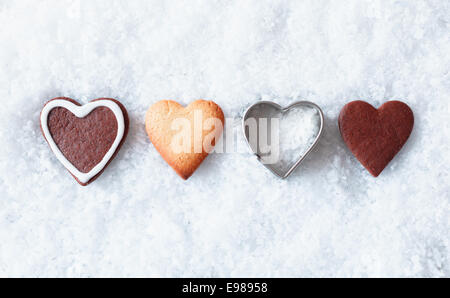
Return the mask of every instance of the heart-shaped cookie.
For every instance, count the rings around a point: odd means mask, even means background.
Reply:
[[[294,172],[317,145],[323,133],[324,121],[324,116],[321,108],[312,102],[304,101],[295,102],[286,107],[282,107],[276,103],[269,101],[260,101],[248,108],[243,117],[243,128],[246,141],[252,151],[257,157],[260,162],[273,173],[277,176],[283,179],[287,178]],[[290,159],[287,167],[282,165],[280,153],[283,154],[281,148],[281,144],[273,144],[268,141],[273,137],[274,129],[278,136],[274,138],[279,141],[292,143],[290,147],[296,148],[291,154],[295,160],[292,164]],[[280,119],[287,116],[290,112],[302,112],[293,116],[293,122],[288,122],[289,126],[283,125],[277,129],[272,121]],[[269,162],[274,154],[271,149],[266,155],[263,152],[262,144],[268,145],[277,152],[275,161]],[[312,120],[316,118],[317,122],[306,127],[302,126],[302,120]],[[295,138],[296,132],[301,132],[303,136]],[[312,114],[305,113],[305,109],[315,113]],[[267,127],[261,127],[262,123],[265,123]],[[266,140],[261,142],[260,138],[265,138]],[[311,129],[311,131],[302,131],[305,130]],[[288,131],[281,131],[284,129]]]
[[[339,117],[339,128],[344,141],[348,147],[360,162],[374,177],[378,176],[401,149],[408,139],[412,131],[414,124],[414,116],[412,110],[405,103],[398,101],[390,101],[382,105],[378,110],[366,102],[362,101],[355,101],[346,105],[342,110]]]
[[[223,112],[219,106],[212,101],[198,100],[192,103],[185,108],[175,101],[164,100],[153,105],[148,111],[146,117],[146,131],[152,143],[163,158],[183,179],[187,180],[196,170],[213,149],[217,140],[219,139],[223,131],[224,120],[225,121]]]
[[[116,155],[126,138],[129,126],[129,120],[125,107],[117,100],[105,98],[97,99],[83,106],[69,98],[55,98],[47,103],[42,110],[40,118],[41,129],[44,136],[57,158],[81,185],[86,186],[98,178]]]

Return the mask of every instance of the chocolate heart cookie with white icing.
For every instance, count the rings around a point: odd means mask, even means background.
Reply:
[[[125,140],[129,129],[129,118],[125,108],[118,100],[106,98],[96,99],[83,106],[74,100],[69,98],[61,97],[53,99],[46,104],[41,112],[40,123],[42,132],[51,149],[57,158],[79,183],[85,187],[99,177],[117,154]]]

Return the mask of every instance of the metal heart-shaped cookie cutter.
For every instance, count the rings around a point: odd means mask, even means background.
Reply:
[[[323,112],[319,106],[309,101],[297,101],[284,108],[276,103],[269,101],[259,101],[248,108],[243,117],[242,122],[244,134],[245,138],[250,149],[260,162],[274,174],[280,178],[285,179],[289,177],[299,166],[302,162],[318,143],[323,133],[324,125],[324,117]],[[301,107],[301,106],[315,109],[318,112],[320,120],[320,125],[318,133],[313,143],[304,153],[300,153],[301,155],[298,159],[287,171],[283,171],[281,168],[274,165],[263,162],[258,145],[254,149],[252,146],[250,140],[249,132],[247,129],[247,121],[249,118],[253,118],[257,119],[256,124],[259,136],[259,118],[270,118],[270,110],[274,111],[281,115],[281,116],[291,110],[297,107]]]

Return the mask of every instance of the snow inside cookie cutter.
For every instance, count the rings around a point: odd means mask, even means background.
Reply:
[[[293,103],[286,107],[283,107],[272,101],[259,101],[248,108],[243,117],[242,122],[244,135],[247,143],[251,151],[264,166],[281,179],[286,179],[294,172],[317,145],[323,134],[324,126],[324,115],[322,109],[317,105],[308,101],[298,101]],[[286,170],[284,170],[274,164],[270,164],[263,162],[263,158],[260,150],[259,141],[257,141],[256,147],[253,141],[250,140],[250,133],[248,127],[248,120],[254,117],[257,130],[258,140],[260,133],[260,118],[269,118],[274,112],[279,114],[281,116],[298,107],[304,107],[311,108],[318,112],[319,123],[318,132],[312,143],[290,167]],[[268,125],[269,129],[271,125]]]

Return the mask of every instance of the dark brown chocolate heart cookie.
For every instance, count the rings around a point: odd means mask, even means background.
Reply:
[[[116,155],[126,138],[129,127],[129,119],[125,108],[118,100],[103,98],[97,99],[83,106],[70,98],[55,98],[45,105],[41,113],[41,129],[45,138],[58,159],[81,185],[86,186],[98,178]]]
[[[346,105],[342,110],[339,117],[339,128],[344,141],[352,152],[360,162],[374,177],[378,176],[401,149],[408,139],[412,131],[414,124],[414,116],[412,110],[405,103],[398,101],[390,101],[382,105],[378,110],[366,102],[362,101],[355,101]]]

